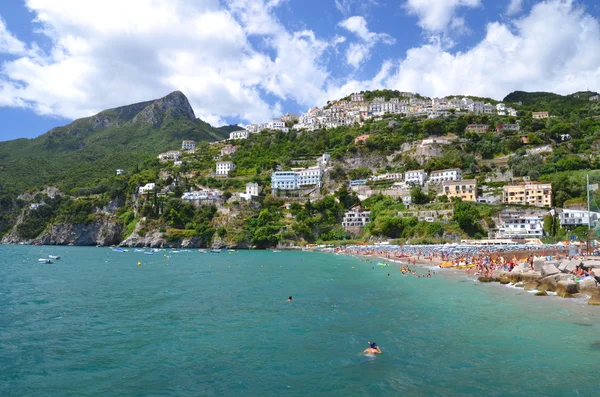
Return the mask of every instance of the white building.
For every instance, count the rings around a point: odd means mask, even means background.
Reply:
[[[273,120],[269,122],[266,124],[266,128],[270,130],[283,131],[287,133],[288,129],[283,121],[279,119],[273,119]]]
[[[543,216],[538,214],[517,213],[513,212],[511,213],[502,213],[500,216],[500,221],[496,238],[499,239],[509,239],[514,238],[518,239],[531,238],[541,238],[543,235]]]
[[[154,191],[156,188],[156,184],[154,183],[148,183],[144,186],[139,188],[139,194],[143,194],[145,193]]]
[[[453,181],[462,179],[462,173],[460,169],[457,168],[453,169],[449,169],[432,171],[429,176],[429,182],[434,184],[438,184],[447,181]]]
[[[263,125],[257,124],[252,124],[245,127],[246,131],[247,131],[252,134],[258,133],[262,131],[263,127]]]
[[[403,174],[401,173],[388,173],[384,174],[370,177],[369,179],[375,182],[382,181],[392,181],[403,180]]]
[[[247,139],[249,135],[249,134],[248,130],[239,130],[237,131],[232,131],[229,138],[230,140],[243,139]]]
[[[249,201],[254,197],[258,196],[262,190],[258,183],[247,183],[246,186],[246,192],[239,195],[243,198],[248,201]]]
[[[574,228],[578,226],[589,226],[590,218],[591,217],[592,228],[597,222],[599,218],[599,214],[595,212],[590,212],[588,217],[588,211],[564,209],[559,214],[559,218],[561,227],[570,228]]]
[[[215,200],[221,198],[221,193],[216,191],[215,192],[211,191],[194,191],[188,192],[183,193],[181,199],[186,201],[207,200]]]
[[[298,187],[297,178],[298,176],[296,172],[292,171],[277,171],[272,173],[271,180],[271,187],[273,191],[280,190],[296,190]]]
[[[484,113],[484,106],[483,102],[478,101],[474,101],[467,105],[468,106],[467,108],[469,112],[476,114],[480,114]]]
[[[297,186],[309,186],[316,185],[321,188],[322,171],[320,167],[311,167],[310,168],[294,170],[297,174]]]
[[[360,207],[355,207],[350,211],[345,213],[342,224],[343,228],[350,227],[363,227],[367,225],[370,221],[370,211],[362,211]]]
[[[235,170],[235,166],[233,162],[229,161],[218,161],[216,164],[216,175],[228,175],[231,171]]]
[[[177,161],[181,159],[181,152],[176,150],[172,150],[165,153],[163,153],[159,154],[158,157],[161,162],[169,161],[170,160]]]
[[[186,151],[187,150],[192,151],[194,150],[196,145],[194,141],[192,140],[183,140],[182,143],[182,150]]]
[[[406,184],[414,184],[422,186],[424,183],[426,178],[426,174],[424,170],[413,170],[411,171],[407,171],[405,175],[405,179],[404,179]]]
[[[351,95],[351,101],[354,102],[363,102],[364,100],[364,94],[360,93],[355,93]]]
[[[326,153],[324,154],[323,154],[320,160],[320,163],[323,165],[327,165],[329,163],[331,156],[331,155]]]
[[[125,174],[125,170],[122,169],[118,169],[117,168],[116,173],[117,176]]]
[[[495,109],[495,108],[492,104],[488,103],[487,103],[483,105],[483,113],[486,114],[493,114]]]
[[[506,105],[502,103],[498,103],[496,106],[496,110],[497,114],[501,116],[505,116],[507,114],[507,110]]]

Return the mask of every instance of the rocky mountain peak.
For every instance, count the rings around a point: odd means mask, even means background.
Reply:
[[[192,108],[186,96],[181,91],[175,91],[164,97],[151,102],[134,117],[132,121],[135,123],[144,123],[156,126],[160,125],[167,117],[182,118],[193,120],[196,118]]]

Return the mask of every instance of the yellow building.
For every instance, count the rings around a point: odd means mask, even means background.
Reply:
[[[549,113],[547,112],[532,112],[532,118],[535,119],[544,119],[549,118]]]
[[[551,184],[543,183],[520,183],[522,184],[504,186],[503,191],[503,203],[508,204],[525,205],[541,207],[550,207],[552,203],[552,189]]]
[[[477,195],[477,181],[474,179],[467,179],[469,180],[464,180],[444,181],[442,184],[442,194],[446,195],[449,198],[458,197],[465,201],[471,201],[475,202]]]

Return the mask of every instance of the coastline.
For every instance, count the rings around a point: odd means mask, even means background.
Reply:
[[[560,298],[555,302],[568,302],[581,303],[590,306],[600,306],[600,287],[593,277],[587,277],[582,280],[578,280],[564,269],[575,268],[576,263],[600,269],[600,258],[592,257],[583,257],[571,258],[567,255],[556,252],[552,255],[548,255],[548,249],[506,250],[488,256],[496,261],[501,257],[515,260],[516,267],[510,271],[497,269],[487,272],[479,271],[479,266],[468,269],[459,269],[451,267],[440,267],[445,261],[438,256],[421,257],[423,255],[393,254],[394,247],[390,247],[385,254],[373,252],[353,252],[346,250],[338,249],[333,252],[339,255],[349,255],[364,261],[371,259],[378,262],[396,264],[400,267],[405,266],[411,267],[426,268],[448,276],[463,276],[468,279],[483,284],[494,284],[509,287],[518,291],[526,291],[530,296],[543,297],[548,296]],[[530,270],[526,260],[531,254],[534,258],[535,266],[534,270]],[[563,267],[563,271],[558,270]]]

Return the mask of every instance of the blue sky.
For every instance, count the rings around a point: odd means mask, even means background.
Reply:
[[[0,140],[34,137],[76,118],[92,115],[104,109],[160,97],[178,89],[186,94],[197,116],[213,124],[265,122],[288,111],[299,113],[359,90],[386,88],[417,92],[429,96],[464,94],[502,98],[513,90],[550,91],[564,94],[587,89],[600,92],[600,5],[590,0],[194,0],[113,0],[58,0],[0,1]]]

